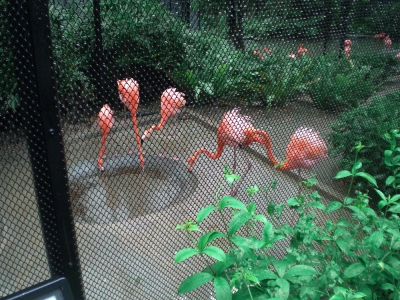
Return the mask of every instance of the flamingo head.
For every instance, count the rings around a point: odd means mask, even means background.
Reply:
[[[121,80],[117,80],[118,90],[120,98],[123,103],[128,106],[129,110],[131,105],[135,106],[138,105],[139,101],[139,85],[137,81],[136,81],[132,78],[129,78]]]
[[[170,88],[166,90],[162,93],[161,100],[162,104],[164,102],[168,103],[168,107],[170,107],[175,108],[178,112],[179,110],[179,109],[186,105],[185,94],[176,90],[176,88]]]
[[[350,40],[345,40],[344,43],[345,46],[350,46],[352,43],[352,41]]]
[[[195,159],[196,160],[194,156],[190,157],[188,160],[188,164],[187,168],[189,172],[192,172],[194,163],[195,163]]]

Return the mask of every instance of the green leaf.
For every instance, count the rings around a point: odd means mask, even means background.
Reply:
[[[336,179],[339,179],[351,176],[353,175],[352,173],[346,170],[342,170],[341,172],[340,170],[334,178]]]
[[[347,205],[348,205],[354,202],[356,200],[353,198],[349,197],[345,197],[344,200],[344,204]]]
[[[393,151],[389,150],[385,150],[384,152],[384,156],[386,157],[390,157],[392,155]]]
[[[348,208],[354,211],[357,215],[361,217],[365,217],[365,214],[358,208],[354,206],[349,206],[346,208]]]
[[[397,194],[393,196],[388,199],[388,203],[391,204],[397,202],[400,198],[400,194]]]
[[[175,255],[174,259],[176,263],[179,263],[199,253],[198,252],[196,249],[190,248],[185,248],[178,251],[179,252]]]
[[[296,265],[291,268],[284,274],[283,278],[287,278],[291,277],[300,276],[314,275],[318,273],[313,267],[305,265]]]
[[[178,294],[182,294],[187,293],[197,288],[213,279],[214,277],[212,274],[208,273],[197,273],[192,275],[187,278],[179,285],[178,290]]]
[[[380,247],[384,240],[384,234],[380,231],[376,231],[370,236],[369,240],[372,245],[374,245],[374,247],[378,248]]]
[[[221,210],[225,208],[235,208],[243,211],[247,211],[247,206],[246,208],[245,204],[233,197],[228,195],[224,195],[226,196],[223,196],[218,205],[218,210]]]
[[[375,178],[373,178],[370,174],[363,172],[359,172],[355,174],[355,176],[360,177],[361,177],[367,180],[374,185],[377,186],[377,182],[376,182]]]
[[[378,202],[378,206],[379,210],[383,210],[381,209],[387,205],[387,201],[386,200],[382,200]]]
[[[219,248],[215,246],[210,246],[206,248],[201,252],[208,255],[209,256],[214,258],[219,261],[224,262],[226,261],[226,256],[224,252],[224,251]]]
[[[279,279],[276,280],[276,282],[280,288],[275,292],[275,296],[280,299],[284,299],[282,300],[288,299],[289,295],[290,284],[289,283],[287,280],[279,278]]]
[[[367,295],[361,292],[357,292],[352,295],[354,297],[351,299],[360,299],[366,297]]]
[[[251,218],[251,214],[247,212],[242,212],[233,216],[229,224],[228,229],[228,235],[231,236],[244,224]]]
[[[300,203],[297,199],[293,198],[291,198],[287,200],[287,202],[288,206],[292,207],[295,206],[299,206],[300,204]]]
[[[265,243],[269,242],[272,237],[274,233],[274,229],[272,224],[271,222],[267,222],[264,226],[262,234],[262,239],[264,243]]]
[[[393,284],[387,283],[385,283],[381,285],[381,289],[384,290],[390,290],[395,291],[396,289],[396,288]]]
[[[387,177],[385,184],[386,186],[391,184],[395,181],[395,177],[394,176],[391,176]]]
[[[252,214],[255,212],[256,208],[255,202],[251,202],[247,207],[247,211]]]
[[[232,299],[232,295],[230,286],[228,282],[225,278],[221,277],[217,277],[215,278],[214,279],[214,288],[216,295],[216,299],[219,300],[228,300]]]
[[[388,210],[391,212],[396,213],[400,213],[400,204],[397,204],[395,205]]]
[[[325,210],[325,206],[322,203],[318,202],[310,202],[308,203],[304,206],[309,206],[319,208],[317,209]]]
[[[285,260],[275,261],[277,260],[273,261],[272,262],[279,276],[280,277],[282,278],[284,276],[285,272],[286,269],[289,264]]]
[[[275,210],[275,206],[274,202],[271,201],[268,205],[267,210],[268,214],[271,216],[274,214]]]
[[[365,270],[365,266],[363,264],[359,263],[354,263],[348,267],[344,272],[344,278],[351,278],[359,275],[360,274]]]
[[[247,187],[247,192],[249,196],[251,196],[258,192],[259,191],[259,187],[257,185],[253,185],[255,186],[252,186],[248,188]]]
[[[387,201],[387,197],[383,194],[384,193],[377,189],[374,190],[377,192],[381,199]]]
[[[239,176],[236,174],[225,174],[225,179],[231,187],[233,183],[236,180],[240,181],[238,180],[240,180],[240,176]]]
[[[340,226],[346,227],[350,227],[352,226],[351,223],[346,219],[342,218],[338,221],[337,225]]]
[[[331,213],[337,210],[342,207],[342,204],[340,202],[336,201],[333,201],[331,202],[326,206],[325,211],[327,213]]]
[[[233,236],[231,239],[231,241],[237,245],[239,247],[243,248],[258,249],[262,247],[264,243],[263,242],[258,240],[254,237],[250,237],[246,238],[241,236]]]
[[[336,243],[339,247],[343,253],[344,253],[350,257],[354,257],[354,254],[351,252],[349,244],[346,242],[339,240],[340,241],[336,241]]]
[[[218,231],[211,231],[207,233],[206,233],[199,238],[197,245],[199,251],[202,252],[202,251],[207,244],[213,240],[220,237],[224,237],[226,236],[222,233]]]
[[[213,206],[207,206],[205,207],[199,211],[199,212],[196,219],[196,223],[200,224],[203,220],[209,216],[215,209],[215,207]]]
[[[253,219],[261,222],[265,224],[268,222],[268,221],[265,216],[260,214],[261,215],[257,215],[253,217]]]
[[[275,273],[267,269],[263,269],[265,268],[261,269],[256,269],[253,273],[253,275],[257,277],[260,281],[267,279],[277,279],[278,277]]]
[[[350,173],[355,174],[356,172],[356,171],[362,167],[362,165],[361,161],[358,161],[353,165],[352,172]]]

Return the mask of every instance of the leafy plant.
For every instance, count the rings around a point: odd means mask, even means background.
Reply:
[[[376,81],[383,71],[380,69],[373,69],[368,65],[363,65],[354,60],[350,61],[327,55],[318,57],[313,62],[310,72],[311,76],[310,81],[314,81],[309,86],[310,94],[316,107],[323,109],[336,110],[343,110],[357,107],[368,99],[380,86]]]
[[[281,205],[277,205],[268,199],[268,191],[276,186],[275,180],[269,187],[261,188],[254,186],[247,189],[248,197],[246,203],[228,195],[219,196],[226,180],[231,187],[239,178],[226,170],[224,180],[216,194],[215,205],[210,205],[200,210],[195,222],[189,221],[176,227],[176,230],[183,230],[191,242],[191,248],[184,248],[175,255],[175,263],[187,261],[194,256],[201,256],[207,266],[201,271],[187,277],[179,286],[178,293],[184,294],[212,281],[217,299],[400,299],[400,233],[399,228],[400,194],[389,195],[379,190],[375,178],[361,169],[363,165],[358,156],[364,146],[359,143],[355,148],[356,154],[351,170],[341,170],[335,178],[350,178],[348,193],[342,202],[332,201],[327,205],[323,204],[321,196],[312,188],[317,183],[315,176],[302,183],[304,191],[288,200],[285,208]],[[372,184],[381,199],[377,213],[369,207],[369,195],[353,190],[354,178],[360,178]],[[201,232],[201,225],[204,220],[213,217],[220,218],[225,227],[223,231],[213,230],[204,233],[196,239],[196,232]],[[298,215],[297,223],[293,226],[278,224],[283,209],[293,209]],[[258,213],[253,196],[259,192],[263,193],[268,204],[266,215]],[[282,238],[290,243],[285,253],[281,253],[282,259],[275,258],[270,251]],[[400,161],[400,147],[394,146],[392,153],[386,152],[384,160],[392,164]],[[390,182],[398,184],[397,169],[392,169],[395,179],[386,179]],[[393,131],[386,136],[396,139],[400,136],[397,132]],[[324,223],[316,218],[316,211],[325,216]],[[329,215],[334,212],[340,216],[337,221],[330,219]],[[218,242],[225,239],[226,243]]]
[[[353,151],[354,141],[359,140],[365,147],[359,152],[359,158],[363,165],[363,167],[367,173],[374,174],[379,185],[386,192],[391,192],[390,186],[385,186],[385,180],[391,172],[380,158],[386,149],[386,138],[384,134],[394,128],[400,128],[400,109],[398,104],[400,99],[400,92],[394,92],[381,97],[376,97],[372,99],[370,105],[362,106],[341,114],[340,119],[331,124],[332,133],[328,134],[329,140],[333,146],[331,153],[333,155],[341,155],[340,163],[342,168],[349,169],[353,163]],[[373,187],[363,182],[357,182],[360,190]]]

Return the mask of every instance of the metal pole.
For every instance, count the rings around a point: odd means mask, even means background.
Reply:
[[[8,1],[8,10],[10,29],[12,36],[13,47],[16,70],[15,75],[18,81],[18,91],[21,104],[20,112],[23,118],[35,185],[36,194],[41,221],[43,236],[47,252],[50,272],[52,277],[63,276],[67,278],[72,289],[74,299],[79,300],[84,299],[83,286],[73,220],[70,204],[68,181],[59,116],[52,65],[52,54],[50,34],[50,24],[47,1],[35,0]]]
[[[93,54],[92,61],[94,73],[94,78],[95,80],[94,85],[96,89],[97,106],[101,107],[107,102],[106,100],[107,96],[106,91],[106,84],[104,68],[106,68],[103,47],[102,34],[101,19],[100,0],[93,0],[94,29],[95,37],[95,48]]]

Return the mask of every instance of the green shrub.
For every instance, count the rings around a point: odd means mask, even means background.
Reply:
[[[103,40],[104,51],[108,54],[107,58],[121,67],[126,67],[144,64],[158,69],[167,70],[169,67],[182,62],[183,56],[183,41],[182,36],[187,29],[185,24],[165,9],[164,3],[157,1],[151,0],[130,2],[125,0],[101,1],[101,12]]]
[[[310,81],[314,83],[309,85],[310,94],[316,107],[321,109],[336,110],[343,110],[357,107],[371,96],[380,86],[375,80],[383,73],[383,69],[374,69],[370,66],[361,64],[355,60],[351,62],[344,58],[340,59],[335,56],[321,56],[315,58],[311,67],[310,74]]]
[[[354,140],[360,140],[365,147],[359,152],[359,158],[363,165],[366,172],[374,174],[380,186],[384,186],[384,181],[390,172],[380,158],[385,149],[385,146],[383,134],[393,128],[400,128],[400,92],[395,92],[382,97],[374,97],[368,105],[359,107],[342,114],[339,120],[334,122],[330,125],[333,132],[329,134],[329,140],[333,146],[331,154],[341,156],[340,163],[342,168],[349,169],[353,163],[353,153],[351,150],[354,145]],[[361,183],[360,189],[364,189],[366,185]],[[382,187],[384,191],[388,188]]]
[[[302,91],[306,90],[306,78],[311,61],[309,57],[294,60],[289,58],[283,53],[275,53],[271,55],[266,55],[264,60],[254,56],[252,50],[245,53],[238,50],[225,39],[219,37],[211,31],[199,31],[195,33],[189,32],[185,37],[185,62],[179,65],[170,76],[198,102],[210,100],[234,103],[239,102],[251,103],[260,101],[266,105],[281,105],[292,99]]]
[[[187,293],[212,280],[217,300],[224,299],[350,299],[400,299],[400,217],[400,194],[389,196],[376,189],[380,198],[378,214],[368,206],[368,195],[355,191],[353,197],[352,186],[353,178],[362,178],[377,187],[375,179],[370,175],[362,171],[362,164],[357,158],[358,151],[363,147],[360,143],[357,148],[354,163],[351,169],[340,171],[334,178],[351,178],[348,193],[342,202],[334,201],[325,206],[322,202],[322,197],[311,188],[318,183],[314,177],[302,183],[304,191],[292,198],[288,199],[285,208],[283,204],[277,205],[268,199],[268,190],[276,187],[274,181],[269,188],[248,187],[247,192],[247,201],[241,201],[229,195],[220,196],[217,191],[214,205],[210,205],[200,210],[195,222],[189,221],[177,226],[175,230],[183,230],[188,237],[191,247],[178,251],[174,258],[176,263],[190,263],[190,257],[199,256],[205,264],[204,268],[186,278],[177,289],[179,294]],[[400,139],[400,134],[392,130],[389,142],[395,146],[389,161],[395,165],[391,169],[395,174],[400,164],[400,148],[396,146],[396,139]],[[223,230],[212,230],[199,234],[201,223],[210,216],[221,219]],[[289,208],[297,212],[298,216],[297,222],[294,226],[278,225],[283,209]],[[271,255],[270,250],[274,248],[276,241],[286,239],[291,243],[285,252],[281,251],[283,258],[278,259]],[[260,192],[264,193],[268,206],[266,214],[257,212],[253,195]],[[228,169],[225,173],[225,180],[232,186],[239,176],[230,174]],[[339,213],[339,221],[334,221],[328,218],[333,211]],[[220,247],[221,243],[214,243],[218,239],[226,240],[225,247]],[[315,217],[317,212],[325,217],[323,222]],[[352,217],[344,218],[350,212]],[[226,182],[222,182],[220,190]]]
[[[93,42],[94,38],[93,15],[93,8],[91,3],[82,3],[78,6],[76,5],[66,8],[58,6],[50,5],[49,9],[52,38],[53,54],[57,96],[59,102],[65,106],[71,105],[76,108],[78,102],[81,106],[94,99],[94,90],[91,64],[93,51],[95,46]]]

